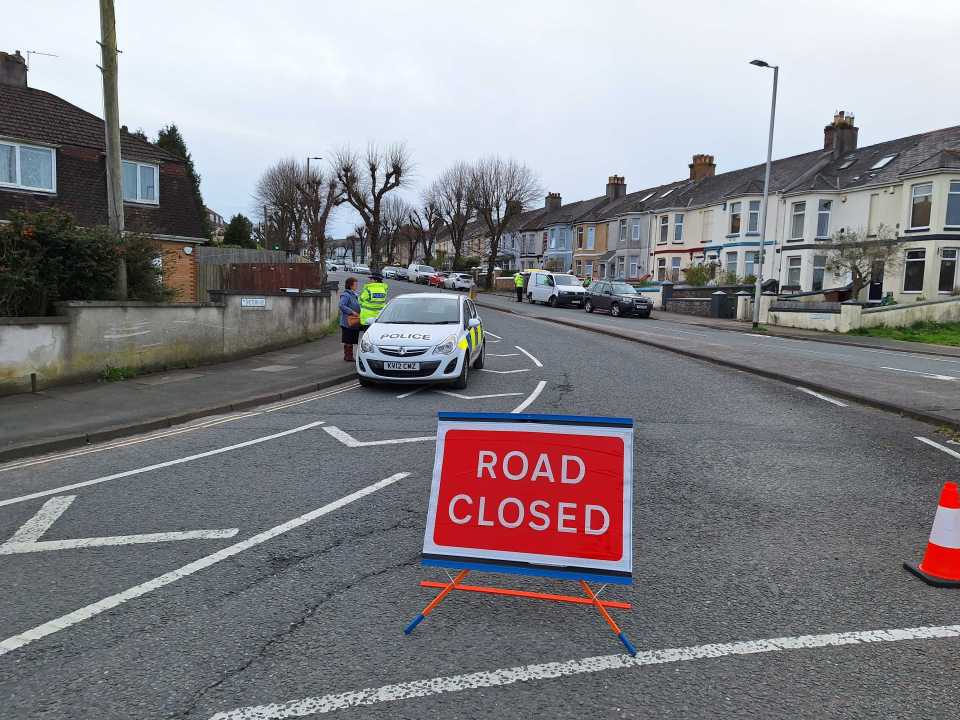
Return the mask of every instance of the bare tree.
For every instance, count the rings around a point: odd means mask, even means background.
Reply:
[[[472,168],[470,176],[470,202],[488,232],[486,289],[491,289],[494,281],[494,270],[503,233],[520,214],[533,203],[540,191],[538,180],[530,168],[512,159],[505,160],[497,156],[491,156],[477,162]]]
[[[308,176],[305,170],[303,174],[303,181],[297,184],[302,213],[306,227],[311,260],[326,258],[326,226],[331,213],[337,205],[343,203],[345,199],[339,184],[334,177],[328,176],[320,169],[311,169]],[[325,267],[321,267],[321,279],[326,280]]]
[[[263,173],[257,183],[254,196],[264,224],[262,234],[268,248],[278,247],[286,252],[299,253],[303,247],[303,235],[305,216],[298,186],[305,182],[305,174],[303,169],[294,158],[287,158],[277,162]]]
[[[356,241],[352,248],[352,258],[355,263],[364,261],[366,257],[367,247],[368,232],[365,225],[358,225],[354,227],[352,239]],[[357,254],[357,248],[359,245],[359,258]]]
[[[429,264],[433,263],[434,245],[444,225],[444,221],[432,189],[422,194],[420,207],[410,208],[408,214],[408,220],[416,240],[415,244],[419,244],[423,251],[424,263]]]
[[[463,245],[466,228],[473,215],[470,199],[471,167],[465,163],[460,162],[444,171],[432,184],[428,192],[442,219],[445,230],[449,233],[454,252],[453,267],[457,266],[463,253]]]
[[[371,252],[371,269],[377,270],[381,269],[383,256],[381,242],[383,202],[388,193],[407,184],[413,165],[403,144],[395,144],[383,149],[371,144],[362,158],[349,148],[340,149],[335,155],[333,164],[335,175],[343,190],[347,201],[360,215],[366,229],[366,234]]]
[[[395,195],[386,198],[383,204],[381,220],[382,228],[382,244],[387,264],[392,265],[396,264],[396,254],[401,238],[401,232],[406,223],[410,208],[407,202]]]
[[[851,280],[852,299],[857,300],[862,290],[868,286],[875,270],[894,269],[900,266],[901,262],[900,250],[896,242],[896,233],[887,226],[880,224],[874,237],[870,237],[863,228],[851,231],[835,233],[832,237],[825,269],[837,275],[849,275]]]

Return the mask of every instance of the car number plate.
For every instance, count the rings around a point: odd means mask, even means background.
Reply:
[[[384,369],[388,370],[409,371],[420,371],[420,362],[408,362],[386,361],[384,363]]]

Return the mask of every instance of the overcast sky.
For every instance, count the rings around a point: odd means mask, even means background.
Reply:
[[[754,56],[782,65],[774,156],[781,157],[814,149],[822,143],[822,128],[838,108],[855,112],[862,145],[960,123],[959,1],[943,0],[907,3],[879,0],[685,2],[437,0],[327,2],[168,0],[160,4],[117,0],[121,119],[130,129],[143,128],[151,138],[171,120],[180,126],[200,172],[205,202],[225,216],[255,212],[251,196],[258,174],[280,157],[326,156],[341,144],[405,141],[417,165],[413,194],[450,163],[496,152],[522,160],[538,173],[544,190],[560,192],[565,203],[602,194],[608,174],[625,175],[629,191],[685,177],[692,153],[715,154],[719,173],[764,160],[772,72],[747,65]],[[60,57],[33,56],[29,82],[101,116],[97,0],[35,0],[4,5],[0,50],[44,50]],[[343,236],[359,218],[341,209],[328,232]]]

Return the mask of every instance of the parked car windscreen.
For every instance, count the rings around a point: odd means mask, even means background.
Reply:
[[[612,289],[615,294],[622,295],[628,295],[637,294],[637,290],[631,285],[627,283],[615,282],[616,283],[611,283]]]
[[[430,298],[402,297],[389,302],[377,319],[377,323],[396,324],[455,324],[460,322],[459,306],[460,299],[455,297],[445,298],[434,297]]]
[[[430,274],[435,272],[434,268],[430,266],[423,265],[419,267],[418,272],[426,274]]]
[[[580,285],[579,280],[575,277],[571,275],[560,274],[556,274],[553,276],[557,285]]]

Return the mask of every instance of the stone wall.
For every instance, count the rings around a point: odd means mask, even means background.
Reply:
[[[0,318],[0,395],[30,390],[32,373],[41,387],[95,379],[106,367],[151,370],[217,362],[302,342],[322,335],[337,312],[334,292],[297,295],[220,294],[216,303],[158,304],[135,302],[70,302],[57,305],[62,316],[49,318]]]
[[[711,317],[711,310],[712,300],[709,297],[705,298],[672,298],[663,302],[663,311],[705,317]]]

